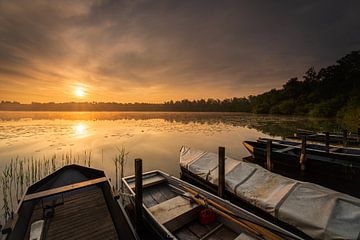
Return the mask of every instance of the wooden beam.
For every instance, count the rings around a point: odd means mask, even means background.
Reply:
[[[303,173],[306,169],[306,136],[302,137],[301,149],[300,158],[300,166],[302,174],[303,174]]]
[[[266,166],[269,171],[272,171],[273,169],[273,165],[271,156],[272,148],[272,140],[268,140],[266,144]]]
[[[142,210],[143,206],[143,201],[142,182],[142,159],[135,159],[135,216],[136,230],[139,235],[140,238],[142,238],[143,224],[143,220],[142,216],[143,216]]]
[[[24,200],[22,201],[28,201],[32,200],[46,197],[54,195],[65,192],[70,191],[77,189],[82,188],[100,183],[108,181],[106,177],[100,177],[102,178],[98,178],[73,184],[61,187],[51,189],[35,193],[26,195],[24,196]]]
[[[218,196],[221,198],[223,198],[225,193],[225,148],[223,147],[219,147],[218,152],[218,173]]]

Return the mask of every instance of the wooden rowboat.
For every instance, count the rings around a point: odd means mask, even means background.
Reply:
[[[329,148],[327,149],[326,145],[324,145],[313,143],[306,143],[306,148],[307,152],[310,152],[314,154],[326,156],[332,155],[334,158],[345,159],[353,159],[357,161],[360,161],[360,148],[352,147],[347,147],[335,146],[329,145]],[[301,142],[297,141],[293,141],[283,140],[268,138],[259,138],[258,142],[266,142],[270,140],[275,144],[279,145],[280,149],[282,147],[290,148],[288,149],[295,148],[301,149]]]
[[[329,153],[325,151],[319,146],[312,144],[306,150],[306,154],[305,171],[302,171],[300,161],[301,147],[287,141],[276,141],[272,143],[271,158],[273,167],[272,171],[288,177],[300,180],[307,181],[331,188],[337,191],[343,192],[360,198],[359,186],[360,180],[360,155],[358,154],[359,150],[346,148],[342,148],[342,151],[329,151]],[[251,154],[253,158],[249,158],[248,161],[251,161],[265,167],[266,163],[266,142],[261,140],[256,142],[252,141],[244,141],[243,143],[245,147]]]
[[[9,220],[5,227],[2,230],[2,239],[12,240],[19,239],[29,239],[33,240],[48,239],[128,239],[133,240],[138,238],[121,204],[114,198],[110,184],[103,171],[98,170],[77,165],[68,165],[58,170],[29,187],[20,202],[17,210],[13,218]]]
[[[295,234],[281,227],[263,219],[247,211],[194,186],[160,171],[153,171],[143,174],[143,200],[144,218],[160,239],[221,239],[225,240],[258,239],[302,239],[307,238]],[[130,194],[135,195],[134,191],[135,185],[135,176],[122,178],[125,188]]]
[[[305,136],[308,140],[318,142],[324,142],[329,141],[329,143],[336,144],[344,144],[345,141],[347,145],[358,146],[360,145],[360,130],[359,128],[358,133],[352,133],[348,134],[347,132],[341,134],[339,133],[329,133],[329,137],[330,138],[326,139],[326,134],[322,132],[318,132],[302,129],[298,129],[296,133],[292,136],[287,137],[293,139],[300,139]],[[346,134],[346,138],[345,139],[344,134]]]

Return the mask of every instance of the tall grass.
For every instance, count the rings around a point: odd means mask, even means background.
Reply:
[[[1,180],[2,200],[3,204],[2,209],[3,216],[1,221],[6,221],[13,216],[14,212],[26,189],[29,186],[62,167],[67,165],[74,164],[82,165],[87,167],[91,167],[92,159],[92,155],[91,151],[85,151],[81,156],[80,154],[74,155],[71,151],[59,155],[55,154],[50,157],[34,158],[35,157],[19,158],[21,157],[12,158],[8,164],[2,170],[0,182]],[[123,185],[121,180],[124,176],[124,168],[129,152],[126,151],[124,146],[117,148],[118,152],[114,159],[115,171],[115,190],[118,191],[123,192]],[[103,164],[103,149],[102,151],[102,166]]]
[[[2,208],[3,218],[2,220],[7,221],[13,214],[18,203],[23,195],[25,190],[27,187],[53,172],[66,165],[75,164],[83,165],[91,168],[91,151],[85,151],[83,156],[80,155],[74,156],[71,151],[67,153],[58,155],[55,154],[48,158],[45,157],[39,158],[30,157],[21,159],[18,157],[11,159],[9,164],[4,167],[1,175],[2,195],[3,199],[2,200],[3,204]]]
[[[124,166],[126,163],[129,152],[126,151],[124,146],[120,147],[122,148],[117,148],[118,152],[118,153],[115,157],[114,161],[115,167],[115,187],[117,191],[123,192],[123,183],[121,179],[124,177]]]

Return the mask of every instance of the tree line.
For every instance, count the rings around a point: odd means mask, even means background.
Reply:
[[[319,69],[318,71],[313,67],[309,68],[300,79],[296,77],[290,79],[283,85],[281,89],[273,89],[260,95],[239,98],[237,97],[220,100],[211,98],[209,99],[191,100],[185,99],[178,101],[168,101],[161,104],[143,103],[90,102],[48,103],[39,103],[23,104],[16,102],[2,101],[0,104],[0,110],[37,111],[171,111],[228,112],[248,112],[266,114],[288,114],[305,115],[317,117],[336,117],[348,118],[359,120],[360,114],[360,51],[354,51],[339,59],[334,65]]]

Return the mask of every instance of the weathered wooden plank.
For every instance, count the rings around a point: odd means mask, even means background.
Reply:
[[[231,239],[235,239],[239,234],[230,229],[224,225],[220,228],[214,233],[215,234],[210,237],[216,237],[217,239],[226,240]],[[209,237],[208,239],[210,239]]]
[[[56,188],[31,194],[25,195],[23,201],[28,201],[32,200],[46,197],[50,196],[69,191],[82,188],[104,182],[108,181],[106,177],[102,177],[100,178],[94,179],[73,184],[62,187]]]
[[[200,238],[204,237],[204,236],[217,226],[220,224],[220,223],[216,221],[212,223],[204,225],[205,224],[201,224],[197,221],[194,221],[188,225],[188,229],[191,231]]]
[[[188,228],[184,227],[178,230],[179,231],[174,232],[174,234],[178,239],[183,240],[197,240],[200,238],[198,237],[191,231]]]
[[[166,178],[165,178],[160,175],[155,175],[155,176],[143,178],[143,188],[151,187],[151,186],[159,184],[166,181]],[[135,189],[135,182],[133,181],[127,184],[133,189]]]
[[[173,198],[154,206],[149,208],[149,211],[152,213],[159,223],[164,225],[171,232],[183,226],[196,218],[197,211],[199,207],[197,204],[192,203],[187,199],[180,196],[176,196],[178,197]]]
[[[143,202],[145,205],[145,206],[149,208],[153,206],[158,204],[158,203],[152,196],[151,192],[149,191],[144,191],[143,194]]]
[[[51,220],[47,233],[47,239],[51,240],[52,239],[92,239],[96,240],[109,239],[117,239],[117,233],[111,217],[101,189],[99,187],[85,191],[76,193],[75,195],[66,196],[64,199],[64,204],[55,207],[55,213]],[[35,207],[31,218],[30,223],[43,218],[43,211],[40,203]],[[28,228],[27,239],[28,239],[29,230]]]
[[[167,184],[159,184],[161,185],[154,186],[152,187],[151,192],[153,198],[159,203],[160,203],[175,197],[178,195],[173,192],[172,192]]]

